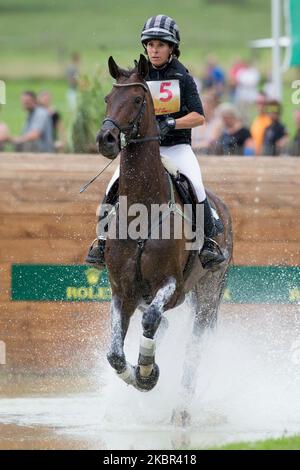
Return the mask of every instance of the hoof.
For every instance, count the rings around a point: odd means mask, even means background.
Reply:
[[[185,428],[191,425],[191,417],[189,412],[185,410],[180,410],[182,411],[176,410],[174,410],[172,415],[171,422],[173,425]]]
[[[123,356],[119,356],[115,354],[111,353],[108,353],[107,355],[107,359],[111,366],[119,373],[123,372],[126,367],[126,362],[125,355]]]
[[[148,377],[142,377],[140,374],[140,369],[138,365],[135,372],[136,383],[137,387],[140,391],[149,391],[153,389],[156,385],[158,381],[159,377],[159,369],[158,365],[154,363],[152,372],[150,376]]]

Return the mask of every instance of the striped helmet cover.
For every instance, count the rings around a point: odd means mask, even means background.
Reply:
[[[141,39],[142,43],[149,39],[161,39],[175,44],[179,44],[180,40],[180,35],[178,26],[172,18],[165,15],[158,15],[152,17],[147,20],[143,28],[141,35]]]

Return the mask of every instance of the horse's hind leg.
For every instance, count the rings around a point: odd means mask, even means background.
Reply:
[[[177,410],[175,410],[172,417],[172,421],[178,424],[185,425],[189,424],[190,417],[188,409],[195,392],[197,381],[197,376],[198,368],[201,358],[202,337],[205,331],[212,329],[216,326],[218,310],[224,286],[225,279],[226,267],[214,272],[209,271],[200,281],[195,287],[192,292],[192,304],[195,315],[193,325],[192,333],[186,348],[181,385],[181,402]]]

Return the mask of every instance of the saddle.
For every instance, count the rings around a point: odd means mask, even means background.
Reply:
[[[170,187],[171,199],[170,203],[175,205],[174,192],[173,186],[175,188],[183,205],[189,205],[192,209],[191,220],[192,230],[196,232],[196,212],[197,204],[199,204],[197,196],[193,185],[189,178],[183,174],[179,172],[178,168],[174,165],[171,159],[165,157],[161,157],[165,169],[169,179]],[[191,250],[186,264],[183,271],[183,275],[184,279],[187,279],[193,267],[194,262],[199,253],[199,249]],[[119,193],[119,179],[117,179],[112,186],[107,197],[107,202],[113,205],[117,204]],[[223,232],[223,226],[220,218],[219,218],[215,207],[211,206],[212,212],[215,220],[216,234]],[[182,212],[177,210],[177,212],[182,214]]]
[[[161,157],[161,159],[165,169],[170,176],[183,204],[191,204],[193,212],[193,224],[194,222],[194,218],[196,211],[196,207],[199,202],[193,185],[190,179],[185,175],[181,173],[170,158],[166,157]],[[216,209],[211,200],[209,200],[216,227],[216,235],[223,232],[224,228],[221,219],[220,219]]]

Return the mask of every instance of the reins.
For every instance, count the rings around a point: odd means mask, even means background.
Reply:
[[[131,125],[127,126],[120,126],[116,121],[109,117],[104,119],[103,124],[107,122],[111,122],[115,127],[117,127],[120,133],[120,146],[121,150],[130,144],[134,144],[147,142],[152,141],[159,141],[160,139],[159,135],[156,136],[137,138],[139,132],[139,128],[140,122],[144,113],[146,105],[146,93],[148,93],[148,87],[144,83],[136,82],[126,83],[122,84],[116,83],[113,84],[114,87],[126,87],[139,86],[143,88],[146,92],[143,98],[142,104],[136,116]],[[128,140],[126,133],[127,131],[131,131]]]
[[[153,141],[159,141],[160,139],[159,135],[155,136],[142,137],[138,137],[139,129],[140,122],[144,113],[146,105],[146,95],[145,93],[142,104],[135,118],[130,126],[120,126],[116,121],[109,117],[104,119],[102,125],[107,122],[111,122],[120,132],[119,137],[119,144],[121,150],[130,144],[136,144],[148,142]],[[136,82],[131,83],[126,83],[122,84],[116,83],[113,84],[114,87],[122,87],[141,86],[147,94],[149,90],[145,83]],[[86,190],[88,186],[94,182],[108,167],[113,161],[113,160],[107,164],[104,169],[103,169],[88,182],[80,188],[80,194]],[[128,140],[126,133],[127,131],[131,131]]]

